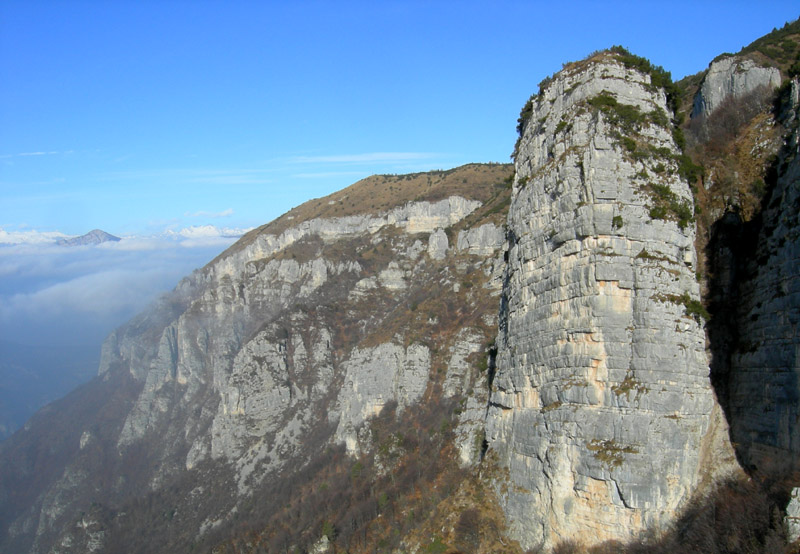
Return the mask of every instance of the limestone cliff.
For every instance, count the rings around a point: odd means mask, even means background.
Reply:
[[[174,506],[173,527],[200,541],[216,530],[233,524],[239,513],[250,509],[260,492],[340,443],[353,457],[373,448],[373,438],[365,423],[389,405],[400,415],[444,388],[448,397],[486,389],[473,362],[493,337],[502,272],[501,208],[507,203],[509,165],[489,164],[413,176],[372,178],[347,189],[350,196],[386,197],[394,204],[382,210],[327,216],[319,210],[344,203],[335,195],[253,233],[201,270],[182,281],[175,291],[111,335],[103,347],[98,383],[110,383],[128,393],[113,417],[80,419],[65,442],[78,448],[45,486],[31,480],[29,496],[21,496],[1,545],[15,551],[47,552],[56,544],[58,552],[113,551],[128,539],[129,518],[148,513],[135,499],[147,495],[153,504]],[[475,438],[485,409],[466,410],[456,441],[466,464],[481,453]],[[16,481],[30,479],[23,462],[7,467],[1,476],[4,492]],[[152,531],[164,545],[184,544],[171,531]],[[114,476],[99,486],[97,474]]]
[[[709,117],[724,101],[739,99],[748,95],[760,88],[771,90],[777,88],[781,83],[781,74],[777,68],[760,65],[751,59],[735,56],[728,56],[711,63],[698,93],[695,97],[691,117]]]
[[[692,197],[686,181],[679,175],[664,91],[652,85],[650,76],[625,64],[616,53],[604,53],[566,67],[532,99],[531,114],[516,151],[516,174],[508,222],[510,241],[502,307],[497,362],[487,423],[488,446],[509,470],[510,483],[503,501],[513,534],[524,546],[553,545],[570,537],[588,540],[626,539],[642,529],[665,524],[698,485],[709,445],[715,402],[709,379],[702,320],[691,308],[700,300],[695,274],[694,227],[690,224]]]

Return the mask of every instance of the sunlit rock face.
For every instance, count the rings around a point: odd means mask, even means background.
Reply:
[[[578,538],[589,542],[629,538],[642,529],[666,523],[694,490],[710,448],[707,440],[715,407],[700,317],[691,310],[700,295],[695,275],[694,226],[677,213],[693,201],[688,185],[678,175],[664,91],[651,86],[649,76],[625,67],[613,54],[605,53],[565,68],[532,101],[532,113],[516,151],[516,177],[508,219],[510,246],[500,321],[497,364],[487,422],[488,447],[509,470],[510,483],[503,496],[512,534],[526,547]],[[672,208],[653,212],[668,197]]]
[[[730,56],[711,63],[699,91],[695,97],[691,118],[711,115],[724,101],[731,98],[736,99],[741,98],[761,88],[771,90],[777,88],[781,82],[780,72],[777,68],[760,66],[752,60],[734,56]]]
[[[189,442],[184,464],[189,470],[205,460],[222,460],[234,466],[240,495],[247,494],[254,475],[276,471],[308,446],[306,436],[319,425],[330,425],[334,432],[332,441],[344,443],[353,455],[369,445],[359,438],[358,430],[388,402],[396,403],[401,411],[419,401],[427,389],[431,364],[430,348],[418,342],[403,346],[403,336],[390,336],[374,347],[345,349],[332,336],[342,329],[336,317],[368,310],[369,303],[404,295],[425,265],[446,263],[449,242],[443,230],[475,210],[481,203],[454,196],[441,201],[411,203],[382,214],[303,222],[277,236],[264,234],[242,249],[221,259],[193,278],[190,306],[165,327],[157,341],[128,346],[130,332],[106,345],[102,373],[114,358],[145,384],[119,436],[119,448],[128,448],[163,426],[176,410],[204,406],[198,417],[187,419],[181,442]],[[382,259],[368,270],[353,255],[332,259],[325,251],[338,243],[343,250],[382,246],[386,234],[393,235],[393,247],[383,247]],[[483,228],[463,236],[474,237],[461,245],[468,255],[471,249],[486,257],[500,248],[495,235]],[[130,354],[151,348],[151,355],[139,357]],[[331,313],[323,313],[315,303],[331,306]]]
[[[47,552],[56,544],[61,553],[114,550],[120,528],[140,506],[134,498],[171,496],[170,505],[182,507],[173,523],[192,536],[203,537],[221,525],[231,524],[268,487],[330,450],[343,448],[347,456],[359,456],[375,448],[368,423],[387,406],[399,415],[415,409],[421,402],[442,400],[463,407],[454,429],[463,465],[478,463],[487,396],[486,375],[476,367],[496,332],[499,298],[502,285],[504,232],[501,215],[484,207],[487,198],[507,207],[509,166],[489,163],[430,175],[426,182],[476,180],[475,191],[460,187],[467,197],[449,194],[446,183],[428,200],[422,197],[381,210],[366,210],[361,215],[298,218],[254,233],[184,280],[172,292],[110,335],[103,347],[97,385],[126,391],[121,402],[94,412],[70,426],[77,454],[68,453],[41,495],[31,496],[26,507],[0,513],[8,521],[6,537],[0,535],[0,550]],[[399,176],[371,181],[387,188],[404,180]],[[0,473],[0,496],[4,493],[11,472]],[[18,475],[27,475],[26,464],[20,463]]]

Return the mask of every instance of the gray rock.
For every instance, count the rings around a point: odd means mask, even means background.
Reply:
[[[400,411],[417,402],[425,391],[430,371],[430,351],[425,345],[413,344],[406,348],[393,343],[384,343],[374,348],[354,350],[345,366],[345,377],[336,405],[329,418],[338,421],[334,441],[344,442],[349,453],[357,453],[371,445],[361,443],[358,430],[368,418],[378,415],[387,402],[395,400]]]
[[[397,227],[410,234],[421,233],[432,233],[437,229],[445,228],[458,222],[480,206],[480,202],[454,196],[437,202],[413,202],[376,216],[368,215],[360,215],[329,219],[315,219],[303,222],[286,230],[278,236],[263,233],[257,237],[244,248],[218,261],[211,269],[214,278],[218,279],[225,275],[236,276],[248,263],[261,259],[265,259],[283,250],[300,239],[310,236],[317,236],[328,242],[367,233],[375,233],[383,227],[389,225]]]
[[[457,250],[475,255],[488,256],[492,256],[497,250],[501,248],[505,241],[505,230],[489,223],[476,228],[459,231],[457,242]]]
[[[429,238],[427,252],[430,257],[435,260],[441,260],[445,258],[447,254],[448,244],[448,239],[444,229],[439,229],[431,234]]]
[[[735,56],[730,56],[712,63],[694,100],[692,118],[711,115],[721,104],[727,98],[740,98],[752,92],[761,87],[771,90],[777,88],[781,83],[780,71],[776,68],[759,66],[752,60]]]
[[[796,474],[800,469],[800,410],[798,399],[800,377],[800,359],[798,355],[800,312],[800,165],[800,107],[796,101],[788,118],[789,125],[794,128],[781,155],[784,169],[765,204],[756,239],[745,242],[741,232],[753,233],[752,225],[745,229],[734,214],[730,214],[719,228],[729,228],[726,247],[717,247],[716,271],[722,281],[729,281],[719,288],[725,292],[728,309],[723,326],[727,326],[737,340],[728,354],[729,365],[718,369],[724,377],[727,413],[731,426],[731,436],[746,467],[756,468],[762,473],[780,476]],[[742,242],[756,246],[751,250],[741,248]]]
[[[800,488],[793,488],[790,501],[786,509],[785,522],[787,533],[787,538],[789,543],[793,543],[800,540]]]
[[[602,92],[645,113],[666,109],[664,92],[649,87],[649,77],[623,66],[606,53],[596,61],[581,62],[560,72],[540,95],[516,154],[516,177],[508,220],[510,246],[498,341],[497,373],[492,388],[486,428],[489,447],[509,471],[510,484],[502,499],[512,535],[527,549],[541,543],[549,547],[566,538],[583,539],[590,543],[608,539],[627,540],[646,527],[665,525],[693,491],[700,476],[701,455],[715,398],[709,383],[703,327],[688,314],[680,298],[699,299],[699,288],[694,275],[694,226],[680,227],[674,219],[652,219],[648,211],[654,200],[637,175],[644,170],[680,200],[691,203],[689,186],[678,178],[671,158],[635,160],[627,152],[608,119],[585,102]],[[636,140],[676,153],[669,129],[645,123],[636,135]],[[655,164],[662,163],[673,171],[654,171]]]
[[[469,356],[481,353],[484,347],[484,335],[475,329],[466,328],[460,331],[456,337],[455,343],[450,349],[451,354],[448,364],[443,389],[443,396],[448,397],[462,395],[467,392],[468,388],[474,377],[472,373],[476,366],[468,360]]]

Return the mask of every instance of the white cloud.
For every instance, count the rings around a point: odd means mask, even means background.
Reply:
[[[41,156],[48,155],[56,155],[62,153],[58,151],[36,151],[34,152],[26,152],[11,154],[0,155],[0,159],[19,157]]]
[[[14,245],[15,244],[41,244],[52,243],[59,239],[69,238],[69,235],[55,231],[38,231],[34,230],[24,231],[15,231],[9,232],[0,227],[0,244]]]
[[[168,231],[167,234],[170,235],[196,239],[197,238],[222,237],[231,238],[239,237],[250,229],[242,229],[222,227],[222,228],[211,225],[203,225],[199,226],[191,226],[183,228],[178,231]]]
[[[72,314],[106,315],[122,311],[141,309],[150,297],[157,292],[162,272],[153,268],[143,271],[136,271],[132,269],[111,269],[81,276],[31,292],[11,295],[3,305],[0,317],[7,318],[20,315],[26,318],[52,318]]]
[[[203,226],[150,237],[123,237],[121,241],[69,248],[48,244],[20,244],[0,247],[0,337],[27,344],[39,344],[51,340],[63,343],[98,340],[138,312],[159,295],[173,288],[181,278],[207,263],[236,240],[241,230]]]
[[[182,246],[188,247],[209,246],[230,243],[253,228],[246,228],[218,227],[213,225],[188,226],[180,229],[167,229],[163,233],[147,236],[131,236],[121,237],[120,242],[107,242],[96,245],[72,246],[70,250],[89,250],[98,248],[108,250],[136,251],[172,248],[178,243]],[[5,248],[4,254],[18,254],[22,252],[8,250],[9,248],[29,246],[36,247],[52,247],[56,248],[55,252],[62,252],[65,247],[54,247],[57,240],[75,236],[55,231],[39,231],[35,230],[17,231],[7,231],[0,227],[0,247]],[[223,217],[234,210],[230,209],[219,213],[218,217]],[[203,243],[198,239],[226,239]]]

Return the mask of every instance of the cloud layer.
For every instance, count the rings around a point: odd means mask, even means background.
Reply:
[[[55,246],[51,241],[66,235],[59,233],[7,233],[1,236],[19,243],[0,245],[0,334],[4,339],[26,344],[76,344],[99,343],[110,331],[134,315],[161,294],[173,288],[181,278],[207,263],[238,238],[246,230],[225,228],[205,225],[180,229],[149,237],[124,237],[118,242],[109,242],[94,246],[65,247]]]

